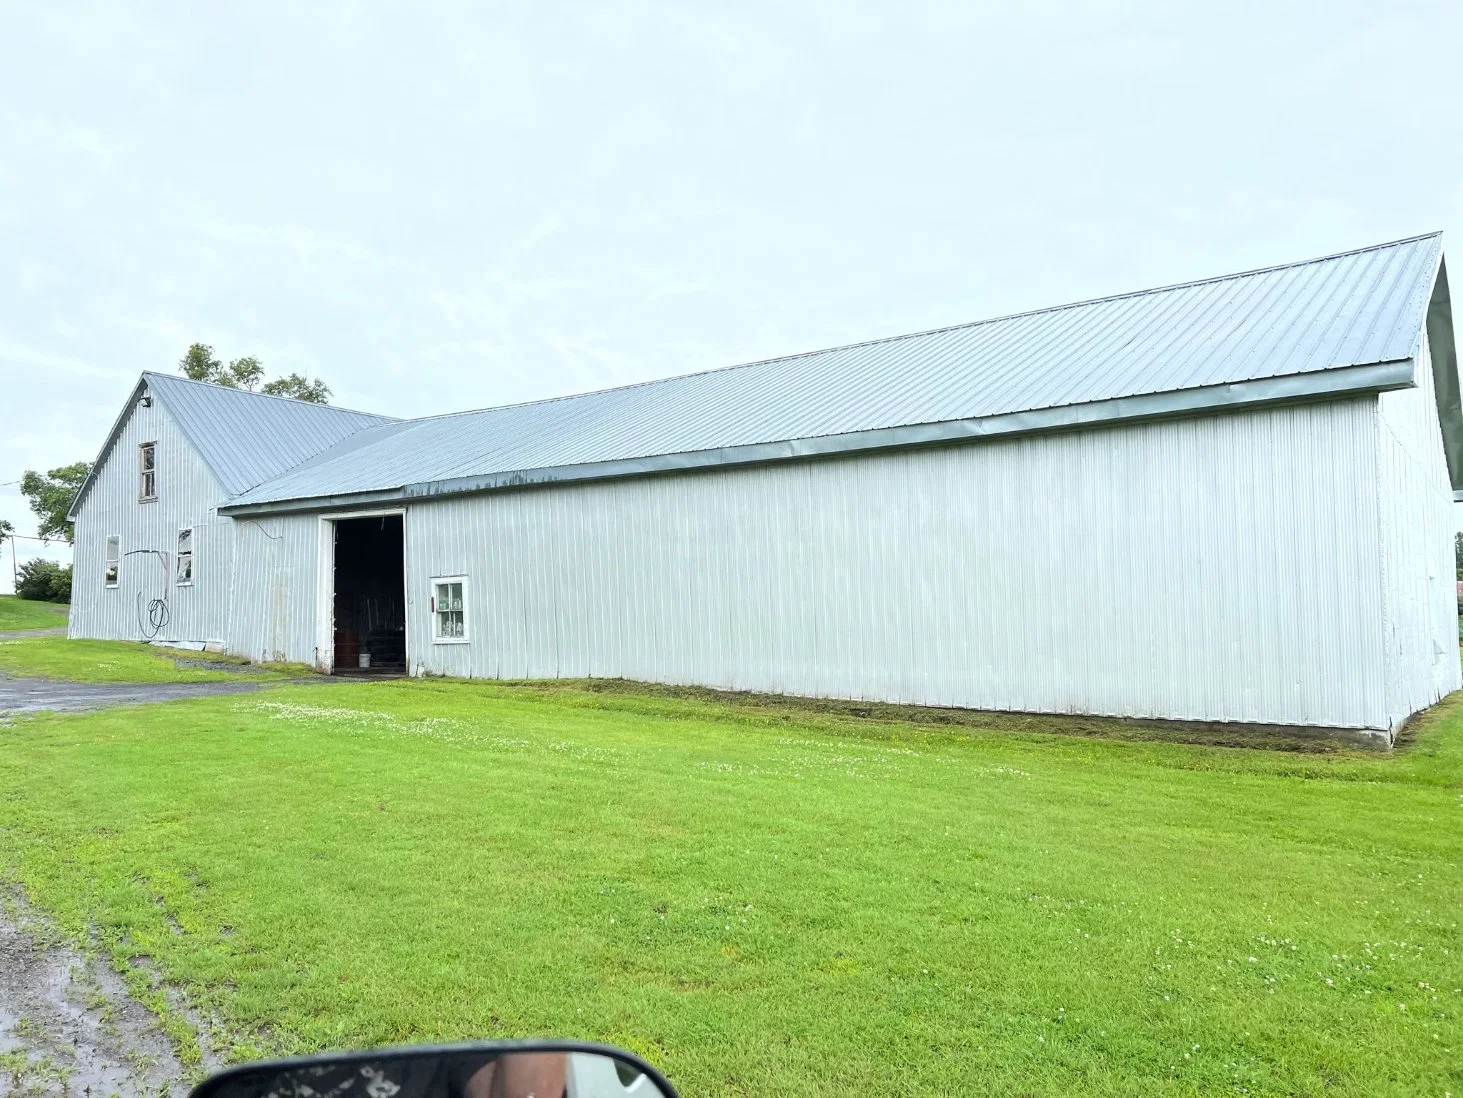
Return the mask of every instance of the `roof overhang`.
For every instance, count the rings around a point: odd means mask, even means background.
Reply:
[[[1455,502],[1463,502],[1463,399],[1461,399],[1456,340],[1445,261],[1440,257],[1425,320],[1433,372],[1435,396],[1446,457]]]
[[[527,487],[700,470],[967,442],[988,438],[1066,430],[1334,398],[1414,386],[1414,359],[1406,359],[1212,386],[1137,395],[1073,405],[974,418],[672,454],[655,455],[577,465],[522,470],[410,484],[391,489],[267,501],[226,503],[218,508],[220,514],[240,516],[333,510]],[[1458,403],[1457,374],[1454,366],[1452,395],[1455,408]],[[1459,412],[1457,438],[1463,443],[1463,414]]]

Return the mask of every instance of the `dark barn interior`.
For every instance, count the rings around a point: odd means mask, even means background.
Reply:
[[[399,514],[335,521],[334,614],[334,672],[364,673],[362,656],[368,657],[369,672],[406,670],[403,517]]]

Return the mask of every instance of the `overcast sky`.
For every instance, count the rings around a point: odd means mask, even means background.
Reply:
[[[401,415],[443,412],[592,389],[1324,254],[1426,231],[1463,229],[1463,4],[1390,2],[1006,4],[710,3],[320,4],[75,4],[0,1],[0,480],[93,456],[140,370],[172,370],[190,341],[328,380],[340,405]],[[0,487],[0,513],[29,534],[35,527],[14,487]]]

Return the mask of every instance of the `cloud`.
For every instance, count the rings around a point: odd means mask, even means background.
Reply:
[[[685,278],[665,268],[650,268],[638,265],[632,265],[630,271],[648,290],[646,300],[653,301],[664,298],[694,295],[707,293],[711,287],[703,280]]]
[[[537,334],[542,343],[552,350],[558,358],[569,370],[576,383],[575,392],[604,388],[639,380],[643,362],[639,357],[603,345],[604,336],[597,334],[572,336],[559,330],[541,329]]]
[[[532,251],[547,238],[557,232],[562,226],[563,220],[560,214],[552,213],[539,220],[523,239],[520,246],[523,251]]]
[[[111,378],[115,371],[78,358],[54,351],[33,347],[12,341],[0,334],[0,364],[62,371],[70,374],[98,378]]]

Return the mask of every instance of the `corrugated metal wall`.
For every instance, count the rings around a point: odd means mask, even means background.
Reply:
[[[489,677],[614,677],[788,693],[979,708],[1386,728],[1379,575],[1376,400],[1366,398],[910,452],[500,493],[414,504],[406,523],[410,659],[429,672]],[[429,577],[467,574],[470,645],[429,643]]]
[[[256,660],[284,660],[315,663],[320,521],[316,515],[299,515],[238,519],[229,652]]]
[[[486,677],[618,677],[787,693],[999,709],[1388,728],[1459,686],[1450,551],[1453,508],[1424,345],[1417,389],[1335,402],[914,451],[480,495],[411,505],[406,522],[410,659],[428,672]],[[134,409],[78,518],[72,635],[141,640],[147,600],[166,597],[171,620],[158,639],[226,642],[228,650],[257,659],[316,660],[321,521],[310,513],[234,522],[213,511],[222,493],[161,406]],[[430,577],[467,574],[470,644],[430,643]],[[178,588],[149,548],[174,556],[178,528],[195,526],[195,585]],[[137,502],[137,445],[157,441],[159,502]],[[102,586],[106,535],[122,539],[121,586]]]
[[[215,512],[224,493],[159,401],[149,407],[135,406],[102,466],[78,516],[74,553],[74,576],[70,636],[133,640],[150,639],[146,619],[150,600],[165,599],[170,621],[155,635],[158,640],[201,642],[224,640],[228,633],[229,588],[232,571],[233,521]],[[147,441],[156,442],[157,502],[139,503],[138,446]],[[194,584],[177,587],[174,572],[179,528],[194,527]],[[109,535],[119,535],[122,557],[117,588],[104,587],[106,540]]]
[[[1458,653],[1453,550],[1454,504],[1437,411],[1431,359],[1425,336],[1417,360],[1417,388],[1382,393],[1379,398],[1379,475],[1387,715],[1392,726],[1462,685]]]

